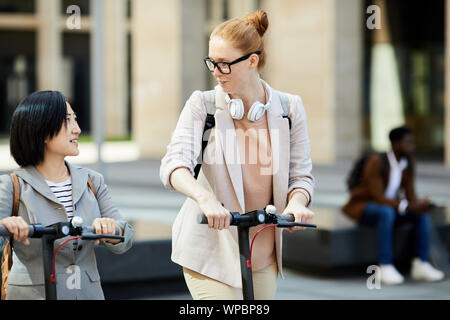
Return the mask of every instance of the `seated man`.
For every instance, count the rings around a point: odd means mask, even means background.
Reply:
[[[362,167],[359,183],[351,189],[350,199],[342,208],[343,212],[351,218],[364,225],[376,226],[377,230],[378,252],[378,263],[380,264],[381,282],[385,284],[400,284],[405,280],[392,264],[393,256],[393,231],[394,225],[409,222],[413,223],[416,256],[412,261],[411,277],[416,280],[431,281],[441,281],[444,277],[444,273],[434,268],[429,262],[429,249],[430,217],[427,212],[432,208],[428,198],[422,199],[417,199],[414,188],[414,163],[412,155],[415,148],[414,138],[410,129],[406,127],[400,127],[392,130],[389,135],[392,150],[382,154],[375,153],[369,156]],[[399,190],[404,190],[405,198],[400,199]]]

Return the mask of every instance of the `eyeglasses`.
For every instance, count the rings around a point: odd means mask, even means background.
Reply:
[[[231,65],[232,65],[245,60],[249,58],[252,54],[261,54],[261,51],[255,51],[241,57],[231,62],[215,62],[208,57],[204,58],[204,61],[206,66],[211,73],[215,71],[216,66],[220,72],[224,74],[230,74],[231,72]]]

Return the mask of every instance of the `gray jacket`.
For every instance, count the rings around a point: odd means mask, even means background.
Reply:
[[[133,229],[120,215],[113,203],[102,175],[94,171],[67,163],[71,174],[73,195],[74,215],[82,218],[85,225],[92,225],[94,218],[107,217],[112,218],[124,231],[125,241],[118,244],[101,243],[112,252],[119,254],[126,252],[132,245]],[[56,279],[58,299],[104,299],[94,251],[94,242],[78,239],[78,245],[77,250],[73,250],[72,240],[62,246],[56,255]],[[67,220],[65,209],[52,192],[43,177],[35,167],[31,166],[14,171],[19,176],[20,190],[20,199],[19,214],[28,224],[40,224],[44,226]],[[30,239],[29,247],[18,241],[13,241],[13,266],[9,275],[6,299],[45,299],[45,294],[41,239]],[[13,193],[13,184],[9,175],[1,175],[0,180],[0,220],[12,215]],[[91,179],[97,194],[97,198],[87,185],[88,175]],[[69,237],[55,240],[55,247],[63,241]]]

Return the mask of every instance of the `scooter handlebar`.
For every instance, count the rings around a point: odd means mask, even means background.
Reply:
[[[198,224],[208,224],[208,218],[203,213],[199,213],[197,216],[197,220]]]
[[[292,223],[296,220],[295,219],[294,215],[290,214],[284,214],[280,215],[277,215],[278,221],[278,226],[283,227],[284,227],[286,223]],[[208,224],[208,219],[206,215],[200,212],[197,216],[197,222],[200,224]],[[238,213],[230,213],[231,217],[231,221],[230,223],[231,225],[236,224],[240,217],[244,217],[246,216],[242,216]],[[317,226],[313,224],[298,223],[295,225],[299,226],[310,227],[314,228]],[[235,223],[232,222],[235,221]]]
[[[116,227],[115,231],[115,235],[96,235],[94,227],[83,227],[83,238],[93,240],[98,238],[99,239],[106,237],[113,239],[124,239],[120,234],[120,230]],[[38,237],[42,236],[42,230],[50,231],[51,229],[43,227],[39,225],[28,225],[28,238],[33,238],[36,233]],[[13,235],[4,225],[0,225],[0,237],[12,237]],[[41,231],[41,232],[35,232],[37,228],[37,231]]]
[[[12,237],[13,235],[4,225],[0,225],[0,236],[3,237]],[[33,225],[29,225],[28,228],[28,237],[30,238],[33,236],[35,229]]]
[[[83,230],[84,232],[91,233],[95,234],[96,232],[95,233],[95,228],[91,226],[89,227],[84,227]],[[115,230],[115,234],[113,235],[120,235],[120,231],[119,228],[116,227]]]
[[[96,234],[95,229],[95,228],[91,226],[92,227],[83,227],[83,230],[82,239],[87,240],[96,240],[105,238],[121,240],[121,242],[123,242],[125,238],[123,238],[125,237],[120,235],[120,230],[116,226],[115,230],[115,234],[114,235]]]

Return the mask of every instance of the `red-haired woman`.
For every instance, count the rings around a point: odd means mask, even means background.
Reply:
[[[266,63],[266,54],[263,37],[268,27],[267,13],[260,10],[239,19],[231,19],[216,27],[210,36],[208,56],[204,62],[218,83],[212,95],[212,101],[206,101],[204,92],[195,91],[186,103],[161,164],[160,172],[161,180],[168,189],[180,192],[188,197],[174,222],[172,260],[182,266],[187,285],[194,299],[242,299],[240,266],[236,228],[230,228],[230,212],[249,212],[274,203],[279,213],[292,213],[298,222],[311,222],[314,213],[307,208],[311,201],[314,187],[305,109],[299,96],[275,91],[258,75]],[[269,228],[260,233],[254,242],[252,258],[254,293],[256,299],[274,299],[279,272],[282,276],[281,255],[281,233],[279,229]],[[214,103],[215,123],[204,153],[203,164],[197,181],[194,177],[194,169],[202,150],[202,138],[208,103]],[[283,109],[280,94],[287,98],[289,104],[291,128],[288,119],[283,118]],[[197,224],[196,215],[201,212],[207,216],[209,227]],[[251,239],[261,227],[250,228]]]

